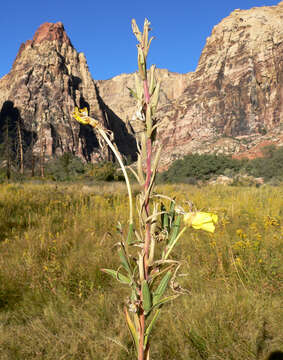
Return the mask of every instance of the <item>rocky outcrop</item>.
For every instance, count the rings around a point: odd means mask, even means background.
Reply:
[[[160,140],[164,145],[163,166],[167,167],[170,162],[191,152],[208,153],[212,152],[230,154],[236,156],[256,154],[262,143],[283,145],[283,1],[276,6],[262,7],[245,10],[235,10],[215,27],[207,41],[200,58],[196,71],[188,74],[178,74],[161,69],[157,69],[157,77],[162,80],[158,117],[163,120],[159,130]],[[92,129],[81,127],[71,119],[70,114],[75,106],[89,106],[90,114],[114,132],[115,140],[121,153],[134,158],[136,150],[135,139],[129,134],[131,121],[135,110],[135,102],[129,95],[128,87],[134,88],[133,74],[122,74],[109,80],[95,81],[91,78],[84,54],[78,53],[73,47],[61,23],[54,24],[46,23],[39,28],[33,39],[22,45],[10,73],[0,80],[0,109],[5,102],[10,101],[22,118],[26,131],[35,134],[35,150],[39,151],[43,136],[46,143],[46,154],[50,156],[69,151],[91,161],[100,160],[103,155]]]
[[[2,118],[9,115],[8,109],[17,109],[26,133],[30,133],[32,138],[26,141],[26,147],[32,147],[32,152],[39,154],[44,143],[44,153],[48,158],[66,152],[70,152],[83,158],[88,161],[94,161],[109,157],[107,153],[102,153],[93,130],[89,127],[81,126],[72,119],[71,114],[75,106],[87,106],[91,115],[103,123],[106,127],[114,132],[115,140],[121,153],[127,156],[135,156],[135,140],[127,131],[124,123],[118,117],[108,116],[109,111],[99,96],[96,85],[90,74],[84,54],[76,52],[64,29],[63,24],[59,22],[55,24],[45,23],[36,31],[33,40],[29,40],[21,46],[10,73],[0,80],[0,109],[2,108]],[[5,119],[1,119],[0,125],[4,123]]]

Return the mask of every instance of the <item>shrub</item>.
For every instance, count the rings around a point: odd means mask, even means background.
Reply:
[[[215,155],[207,155],[191,154],[186,156],[182,159],[177,160],[171,165],[167,171],[161,174],[160,179],[162,181],[172,183],[176,182],[191,183],[191,184],[199,180],[208,180],[214,176],[222,174],[227,173],[231,176],[239,172],[244,162],[243,160],[232,159],[231,157],[222,155],[218,156],[214,154]]]
[[[265,181],[269,181],[272,179],[279,180],[283,180],[283,147],[276,148],[273,146],[269,146],[263,149],[263,151],[265,156],[262,158],[257,158],[249,161],[246,165],[245,169],[248,174],[257,177],[263,177]]]
[[[65,153],[61,156],[51,160],[47,163],[46,170],[47,175],[51,176],[53,180],[60,181],[72,180],[79,175],[85,173],[85,167],[81,159],[75,156],[71,153]]]
[[[117,170],[117,165],[111,162],[100,162],[102,163],[90,164],[88,165],[88,169],[86,173],[86,176],[98,181],[120,181],[124,179],[123,175]]]

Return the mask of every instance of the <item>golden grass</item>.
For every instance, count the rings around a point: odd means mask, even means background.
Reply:
[[[1,359],[95,359],[124,360],[134,358],[132,345],[124,320],[122,310],[127,294],[125,289],[99,270],[104,267],[115,268],[118,263],[115,244],[119,239],[116,229],[117,221],[127,224],[128,206],[127,194],[124,184],[113,184],[98,186],[9,184],[0,186],[0,347]],[[163,185],[158,188],[159,192],[176,198],[179,204],[186,208],[186,200],[192,200],[198,209],[215,212],[219,215],[220,223],[215,234],[210,234],[189,229],[174,250],[174,256],[183,262],[178,281],[179,285],[190,292],[163,309],[167,316],[160,318],[159,324],[154,331],[151,359],[194,359],[262,359],[270,351],[282,348],[283,340],[282,288],[283,188],[265,186],[258,188],[223,187],[219,186],[199,188],[187,185]]]

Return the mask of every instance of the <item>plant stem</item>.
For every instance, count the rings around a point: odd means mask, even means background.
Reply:
[[[146,141],[146,179],[144,187],[145,205],[144,203],[146,216],[148,218],[150,214],[149,202],[150,198],[149,194],[146,195],[150,185],[151,181],[152,171],[151,173],[152,150],[152,141],[149,136]],[[144,267],[144,275],[146,280],[148,280],[148,266],[149,252],[151,240],[151,224],[149,220],[145,226],[145,232],[144,255],[144,261],[143,259]],[[144,346],[145,324],[145,316],[143,310],[139,317],[140,319],[140,330],[139,349],[138,360],[144,360]],[[149,106],[150,98],[147,80],[145,79],[143,83],[144,85],[144,93],[146,105],[145,112],[145,116],[147,111],[147,107]],[[141,294],[141,301],[143,304],[142,292]]]
[[[147,79],[146,78],[143,82],[144,87],[144,91],[145,101],[147,105],[149,104],[150,100],[150,96],[149,92]]]
[[[145,316],[143,311],[139,316],[140,327],[140,331],[139,346],[138,360],[144,360],[144,342],[145,324]],[[141,300],[143,300],[142,297],[142,292],[141,295]]]
[[[183,234],[186,231],[187,227],[184,227],[180,232],[169,248],[165,254],[164,258],[162,259],[167,260],[168,257],[175,245],[179,239]]]
[[[133,206],[132,193],[130,184],[127,172],[126,171],[125,167],[121,158],[119,154],[109,139],[104,131],[98,128],[99,133],[100,133],[103,138],[107,143],[113,152],[117,159],[121,167],[123,174],[125,178],[127,188],[128,192],[129,200],[129,220],[131,226],[133,223]]]
[[[147,157],[146,166],[147,164],[146,172],[145,193],[146,193],[149,187],[151,179],[151,167],[152,147],[152,143],[150,138],[148,138],[146,143],[147,151]],[[146,232],[144,249],[145,261],[145,277],[147,280],[148,276],[148,263],[149,251],[151,239],[151,234],[150,230],[151,226],[150,222],[146,222]],[[149,217],[150,213],[149,204],[149,196],[147,196],[145,207],[146,216]]]
[[[148,137],[146,143],[146,179],[144,189],[145,194],[146,194],[150,184],[152,172],[151,171],[152,149],[152,141],[150,137]],[[144,263],[145,277],[147,280],[148,276],[148,263],[149,251],[151,239],[151,231],[150,233],[151,227],[150,222],[147,222],[146,227],[146,232],[144,248]],[[146,105],[145,114],[145,116],[150,102],[150,96],[149,92],[147,79],[146,78],[143,82],[144,88],[144,94]],[[145,200],[145,209],[146,215],[148,218],[150,214],[149,203],[150,196],[148,195]]]

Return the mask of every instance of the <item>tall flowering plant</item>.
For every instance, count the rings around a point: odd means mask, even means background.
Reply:
[[[154,192],[155,179],[162,150],[162,145],[156,146],[153,153],[153,144],[156,138],[159,124],[156,114],[158,103],[160,87],[160,82],[156,81],[154,65],[147,71],[147,57],[151,42],[153,38],[149,39],[150,23],[146,18],[144,22],[143,33],[139,29],[135,20],[131,20],[133,32],[137,39],[138,65],[138,71],[135,75],[135,89],[129,89],[131,94],[136,100],[137,106],[135,116],[136,125],[140,130],[137,136],[138,156],[136,167],[125,167],[116,146],[112,141],[111,132],[103,127],[97,120],[88,116],[87,108],[74,110],[73,117],[81,123],[91,125],[99,137],[103,138],[116,156],[124,175],[127,187],[129,200],[129,227],[124,237],[124,230],[120,228],[122,239],[119,243],[118,253],[120,260],[120,265],[118,269],[101,269],[129,288],[129,297],[124,308],[125,318],[135,347],[138,360],[150,360],[150,343],[152,330],[162,312],[162,308],[165,304],[174,300],[182,293],[182,288],[176,285],[176,276],[181,262],[170,258],[172,251],[185,230],[189,227],[214,232],[217,221],[217,215],[203,212],[186,212],[177,207],[174,200]],[[133,216],[133,201],[131,185],[127,172],[127,168],[133,173],[139,183],[141,191],[136,198],[138,226],[134,227]],[[171,295],[167,293],[171,287]]]

